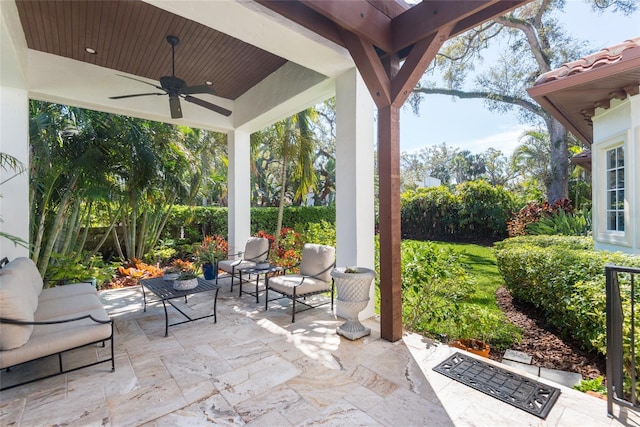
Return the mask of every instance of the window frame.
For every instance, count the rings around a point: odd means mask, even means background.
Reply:
[[[632,246],[630,229],[629,195],[628,188],[623,187],[624,193],[623,205],[622,209],[624,225],[624,230],[612,230],[608,229],[608,215],[610,206],[608,182],[608,174],[611,170],[607,162],[609,152],[618,148],[622,148],[624,153],[624,185],[628,187],[629,179],[629,160],[628,137],[627,133],[623,132],[606,139],[598,143],[595,153],[597,157],[597,172],[595,169],[593,188],[597,192],[594,196],[594,201],[597,211],[594,211],[594,226],[598,227],[594,231],[594,237],[598,242],[608,244],[631,247]]]

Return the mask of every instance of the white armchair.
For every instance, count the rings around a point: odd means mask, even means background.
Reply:
[[[270,277],[266,280],[265,301],[265,310],[268,310],[269,291],[275,291],[283,296],[272,298],[271,301],[287,297],[292,300],[292,323],[295,323],[296,302],[308,306],[303,311],[311,308],[315,308],[329,303],[329,301],[323,301],[314,305],[305,300],[308,296],[330,292],[331,309],[333,312],[334,284],[331,272],[335,265],[335,247],[316,244],[305,244],[303,248],[299,274],[288,274]]]
[[[244,252],[240,252],[236,254],[231,254],[228,259],[218,261],[218,269],[222,270],[231,275],[231,292],[233,289],[234,281],[235,277],[241,278],[240,277],[239,269],[255,267],[257,263],[265,262],[268,257],[270,247],[269,240],[263,237],[250,237],[246,243]],[[219,276],[215,279],[217,284]]]

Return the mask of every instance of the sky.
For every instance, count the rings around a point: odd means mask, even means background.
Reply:
[[[519,137],[528,126],[519,123],[516,112],[502,114],[490,112],[485,106],[483,100],[467,99],[457,99],[442,95],[429,95],[427,101],[422,100],[419,117],[415,115],[407,104],[402,108],[400,118],[400,147],[402,152],[417,152],[423,148],[444,143],[449,146],[479,154],[491,147],[500,150],[505,155],[509,157],[517,146]],[[603,13],[594,12],[584,0],[567,0],[565,10],[557,17],[574,38],[588,41],[594,52],[606,47],[612,46],[631,38],[640,36],[640,10],[629,16],[607,11]]]

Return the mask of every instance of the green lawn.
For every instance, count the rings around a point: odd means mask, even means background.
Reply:
[[[521,335],[520,331],[514,326],[508,323],[503,313],[496,303],[495,291],[504,284],[496,264],[493,248],[471,244],[432,242],[436,247],[444,249],[448,248],[460,254],[461,260],[467,267],[468,271],[474,280],[474,293],[465,299],[461,304],[463,319],[465,312],[470,313],[466,319],[470,327],[476,331],[477,338],[484,338],[497,348],[508,348],[511,343],[518,340]]]

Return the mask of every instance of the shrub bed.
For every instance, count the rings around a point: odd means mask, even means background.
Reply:
[[[609,263],[622,266],[640,267],[640,257],[618,253],[593,250],[592,239],[583,237],[547,236],[522,236],[505,240],[495,244],[497,264],[506,286],[517,300],[531,304],[540,310],[550,324],[557,328],[564,338],[577,341],[583,349],[606,354],[606,318],[605,265]]]

